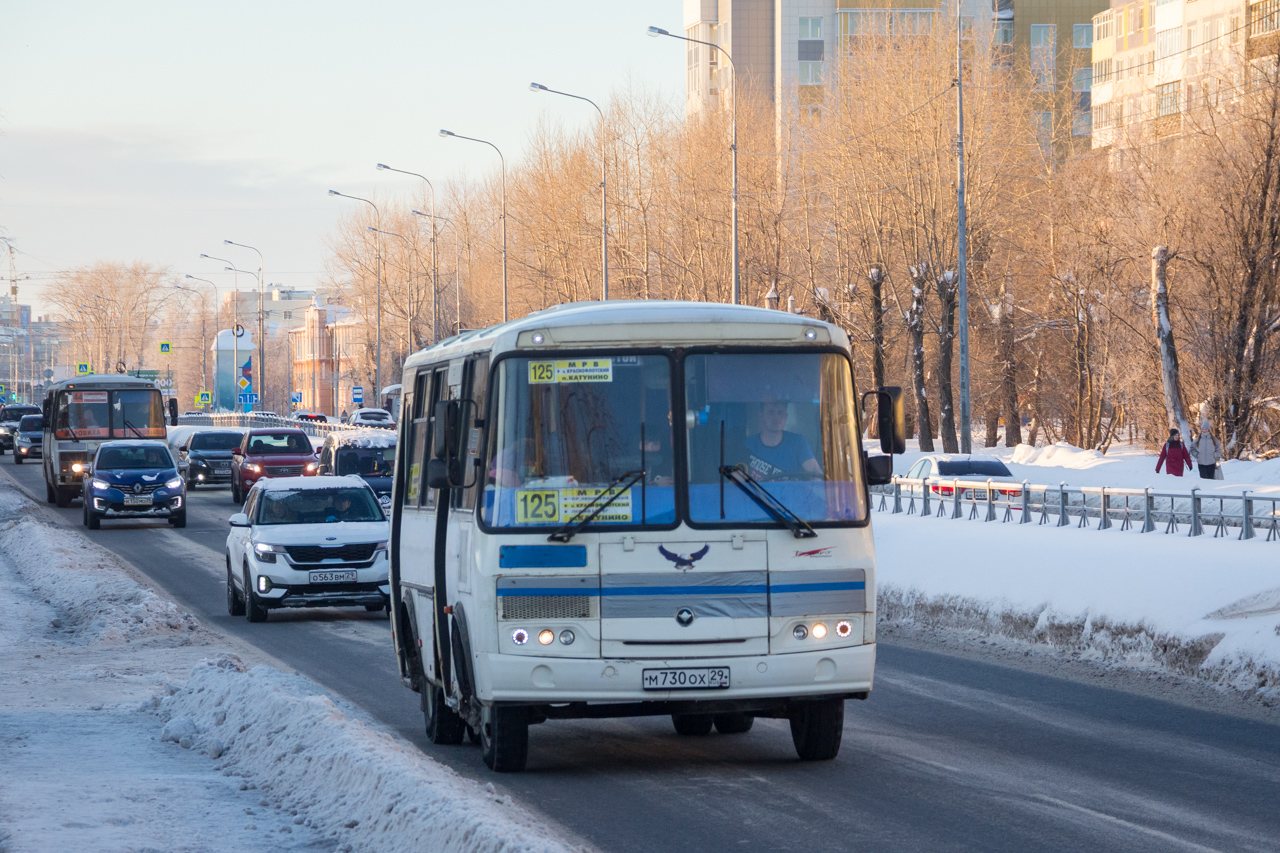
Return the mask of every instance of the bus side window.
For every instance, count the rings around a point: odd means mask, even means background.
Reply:
[[[435,507],[438,489],[425,488],[425,478],[428,458],[431,446],[431,432],[434,428],[434,415],[437,402],[448,394],[447,379],[447,369],[438,369],[431,374],[433,379],[423,414],[424,422],[422,448],[414,447],[415,463],[420,464],[424,481],[424,507]]]
[[[477,421],[483,421],[485,414],[489,365],[489,358],[487,354],[472,359],[469,366],[463,397],[474,401],[470,417],[464,429],[463,435],[467,447],[465,471],[466,481],[474,480],[475,484],[461,493],[457,504],[458,508],[474,510],[478,497],[483,487],[484,471],[476,466],[476,462],[480,457],[480,430],[476,426]]]
[[[403,451],[406,455],[408,470],[405,494],[405,505],[417,507],[421,501],[423,489],[423,479],[425,475],[425,449],[429,425],[427,419],[426,402],[429,397],[432,372],[424,370],[417,374],[414,381],[414,389],[412,397],[411,422],[408,428]]]

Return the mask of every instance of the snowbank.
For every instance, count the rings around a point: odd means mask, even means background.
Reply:
[[[1259,539],[1243,542],[1174,535],[993,523],[877,512],[873,520],[877,544],[879,618],[887,631],[952,631],[964,636],[1031,645],[1110,666],[1170,671],[1252,694],[1280,705],[1280,545]]]
[[[492,784],[483,787],[426,758],[413,746],[381,728],[359,709],[330,697],[309,680],[261,665],[246,670],[235,657],[225,657],[197,666],[185,686],[154,704],[167,720],[162,737],[220,759],[224,773],[239,776],[261,789],[275,808],[302,816],[307,826],[351,849],[375,851],[466,851],[472,853],[569,850],[542,821],[494,791]]]

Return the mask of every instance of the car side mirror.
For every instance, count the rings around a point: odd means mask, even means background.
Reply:
[[[892,482],[893,474],[893,459],[891,455],[880,455],[876,456],[864,457],[867,484],[873,486],[886,485]]]
[[[248,516],[244,513],[236,513],[229,517],[229,523],[231,527],[250,527],[251,525]]]
[[[242,450],[238,447],[232,449],[233,456],[242,456],[243,454]]]
[[[180,452],[188,452],[189,448],[189,444],[183,444],[178,447]]]

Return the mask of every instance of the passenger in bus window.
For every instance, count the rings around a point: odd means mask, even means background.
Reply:
[[[808,442],[801,434],[785,430],[789,409],[787,402],[773,395],[766,395],[760,407],[760,433],[746,437],[745,444],[748,455],[747,465],[753,477],[761,480],[822,478],[823,469],[816,459]]]
[[[506,488],[517,488],[523,484],[525,471],[529,460],[533,458],[534,442],[529,438],[520,438],[500,450],[495,456],[490,466],[488,477],[490,483]]]

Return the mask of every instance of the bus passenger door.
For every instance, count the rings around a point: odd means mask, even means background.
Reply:
[[[420,642],[423,665],[428,677],[435,678],[434,587],[435,491],[427,488],[427,460],[429,455],[434,404],[439,397],[442,371],[422,370],[416,376],[411,412],[412,424],[406,435],[406,447],[402,456],[408,468],[406,472],[399,549],[400,576],[407,597],[412,597],[415,635]]]

